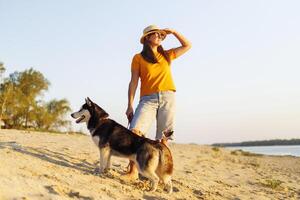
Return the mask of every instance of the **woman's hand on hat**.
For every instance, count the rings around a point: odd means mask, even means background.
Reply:
[[[165,32],[167,33],[165,34],[172,34],[176,32],[174,29],[171,29],[167,28],[162,30]]]

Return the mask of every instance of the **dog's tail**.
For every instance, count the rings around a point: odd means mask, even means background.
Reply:
[[[166,130],[162,132],[162,139],[167,141],[168,140],[174,140],[174,133],[173,135],[174,131],[172,130]]]

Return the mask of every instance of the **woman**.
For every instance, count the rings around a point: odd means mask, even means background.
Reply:
[[[126,112],[127,117],[130,123],[130,129],[135,133],[139,135],[145,135],[150,127],[155,118],[157,125],[156,130],[156,139],[161,140],[163,131],[173,131],[175,107],[175,93],[176,89],[172,77],[170,65],[172,60],[182,55],[191,48],[191,43],[175,30],[171,29],[160,29],[154,25],[150,25],[143,30],[143,34],[140,41],[143,45],[142,53],[134,55],[131,66],[131,78],[128,91],[128,106]],[[161,45],[161,42],[165,39],[168,34],[173,34],[178,39],[182,46],[165,51]],[[133,112],[133,102],[139,79],[141,79],[140,100],[134,114]],[[130,168],[128,176],[131,178],[138,178],[138,173],[134,163],[130,162]]]

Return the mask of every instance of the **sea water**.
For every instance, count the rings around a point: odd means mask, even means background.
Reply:
[[[300,145],[278,145],[273,146],[246,146],[248,147],[243,146],[231,147],[227,147],[227,148],[236,150],[237,149],[238,149],[249,152],[254,153],[268,155],[287,155],[300,157]]]

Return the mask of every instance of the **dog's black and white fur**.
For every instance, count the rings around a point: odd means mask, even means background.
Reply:
[[[111,167],[111,155],[125,157],[135,162],[141,174],[151,180],[152,186],[151,191],[155,191],[160,179],[164,183],[167,190],[170,194],[172,191],[172,187],[171,176],[173,172],[173,162],[171,153],[168,147],[162,143],[158,141],[151,140],[147,138],[139,136],[113,120],[108,118],[109,115],[100,107],[88,98],[87,98],[85,103],[78,112],[72,113],[71,116],[76,119],[76,123],[86,122],[93,140],[100,150],[100,174]]]

